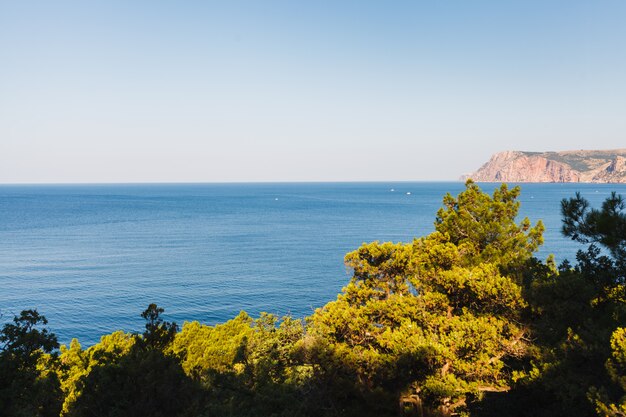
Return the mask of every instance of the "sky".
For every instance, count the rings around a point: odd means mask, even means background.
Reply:
[[[24,1],[0,0],[0,183],[186,182],[277,181],[418,181],[453,180],[480,167],[494,152],[509,150],[537,151],[626,148],[626,1],[520,1],[271,1],[137,1]]]

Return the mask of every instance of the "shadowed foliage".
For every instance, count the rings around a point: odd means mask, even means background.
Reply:
[[[23,310],[19,316],[15,316],[12,323],[5,324],[0,333],[0,414],[10,416],[59,416],[62,401],[59,382],[54,369],[56,354],[50,354],[58,345],[56,336],[43,326],[47,325],[47,320],[35,310]]]
[[[542,242],[543,225],[518,218],[520,189],[501,185],[490,196],[469,180],[464,191],[457,196],[446,195],[434,221],[435,232],[407,243],[367,242],[344,258],[354,275],[335,300],[316,310],[306,321],[263,313],[256,319],[243,312],[233,319],[213,326],[187,321],[179,331],[177,324],[163,320],[164,309],[152,304],[140,315],[147,321],[143,334],[116,332],[102,337],[100,342],[84,350],[76,338],[67,346],[58,347],[56,337],[45,328],[47,321],[35,310],[26,310],[0,331],[0,416],[72,416],[121,417],[130,416],[335,417],[414,416],[421,417],[626,416],[626,315],[625,266],[626,224],[622,197],[614,194],[597,210],[579,195],[562,202],[563,234],[587,246],[578,252],[574,266],[566,261],[557,267],[552,256],[543,263],[532,256]]]

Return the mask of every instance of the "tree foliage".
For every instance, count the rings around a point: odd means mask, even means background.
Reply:
[[[598,413],[602,416],[619,409],[621,388],[616,377],[619,367],[610,365],[608,373],[604,363],[619,363],[608,359],[617,352],[618,340],[616,330],[626,325],[624,246],[626,242],[626,221],[623,198],[613,193],[602,205],[601,209],[593,209],[588,201],[580,195],[562,201],[563,234],[589,247],[578,251],[575,266],[565,262],[556,270],[537,274],[529,284],[526,298],[530,301],[532,312],[532,329],[535,342],[532,361],[525,372],[519,375],[519,383],[515,398],[522,404],[529,396],[535,400],[523,409],[537,416],[592,416]]]
[[[482,192],[476,184],[469,180],[466,184],[466,190],[456,198],[447,193],[443,200],[443,207],[438,211],[435,226],[436,230],[446,236],[448,241],[457,246],[464,255],[464,262],[475,265],[484,262],[497,264],[501,268],[506,268],[524,265],[543,242],[544,225],[539,221],[533,228],[528,218],[524,218],[518,225],[515,221],[521,205],[517,200],[521,191],[520,186],[509,189],[505,183],[493,192],[492,196]]]
[[[64,390],[68,393],[63,411],[69,416],[75,417],[90,416],[127,416],[148,415],[157,417],[194,415],[198,408],[198,386],[186,376],[177,357],[166,353],[176,333],[176,325],[163,320],[161,316],[164,310],[151,303],[141,315],[146,321],[146,329],[143,334],[130,336],[119,332],[102,338],[100,343],[83,352],[77,342],[61,350],[66,367],[62,375]]]
[[[444,206],[438,213],[433,234],[409,243],[368,243],[346,256],[346,263],[354,272],[354,276],[337,300],[316,311],[311,319],[312,331],[317,337],[324,338],[353,365],[362,390],[391,392],[410,403],[446,414],[463,409],[474,399],[480,398],[483,392],[506,390],[511,382],[505,361],[525,354],[527,329],[520,323],[520,315],[526,304],[522,296],[522,288],[512,271],[528,261],[541,242],[543,227],[539,222],[534,228],[526,218],[519,225],[515,221],[519,207],[519,188],[510,189],[503,185],[490,196],[481,192],[477,185],[469,181],[464,192],[456,198],[448,195],[444,198]]]
[[[590,208],[590,202],[577,193],[574,198],[562,200],[563,228],[563,234],[583,244],[598,244],[608,250],[619,267],[624,268],[626,259],[626,204],[622,196],[614,192],[603,203],[600,209]]]
[[[345,264],[354,274],[337,298],[318,309],[305,321],[263,313],[256,319],[243,312],[227,322],[213,326],[186,321],[181,328],[163,319],[164,309],[152,304],[140,315],[147,321],[141,334],[118,332],[103,336],[99,342],[85,350],[76,339],[60,349],[43,316],[33,310],[26,310],[0,330],[0,416],[191,416],[276,417],[395,416],[444,417],[453,415],[490,416],[626,416],[626,224],[623,198],[614,194],[597,210],[579,195],[562,202],[563,234],[587,246],[578,252],[574,265],[566,261],[557,267],[552,256],[544,263],[532,257],[542,242],[543,225],[518,218],[520,189],[501,185],[489,196],[470,180],[459,196],[446,195],[436,216],[432,233],[408,243],[368,242],[345,256]]]
[[[55,355],[51,355],[54,349],[58,348],[57,337],[44,326],[48,323],[45,317],[41,315],[35,310],[23,310],[20,315],[14,317],[12,323],[5,324],[0,332],[0,413],[9,416],[59,416],[61,404],[59,382],[54,371]]]

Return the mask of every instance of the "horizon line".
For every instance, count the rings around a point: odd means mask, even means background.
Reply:
[[[359,183],[450,183],[465,182],[462,180],[331,180],[327,181],[321,180],[310,180],[296,181],[285,180],[283,181],[140,181],[118,182],[0,182],[0,186],[34,186],[57,185],[194,185],[213,184],[218,185],[225,184],[336,184]]]

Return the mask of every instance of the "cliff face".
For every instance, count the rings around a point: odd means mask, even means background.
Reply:
[[[534,152],[507,151],[494,154],[489,161],[474,173],[462,177],[461,179],[471,178],[476,181],[483,182],[584,182],[607,183],[626,183],[626,149],[605,151],[581,151],[547,152],[542,153]]]

